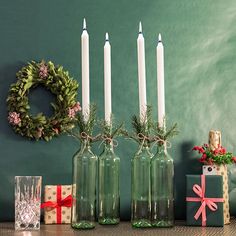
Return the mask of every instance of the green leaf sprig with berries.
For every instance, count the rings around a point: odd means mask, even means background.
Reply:
[[[236,159],[231,152],[226,151],[226,148],[225,148],[221,146],[218,147],[213,150],[210,148],[208,144],[204,144],[201,146],[194,146],[192,150],[194,151],[198,151],[199,154],[201,154],[199,161],[204,164],[209,165],[217,164],[218,165],[225,164],[229,164],[236,163]]]

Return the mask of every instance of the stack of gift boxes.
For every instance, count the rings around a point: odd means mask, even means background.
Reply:
[[[211,150],[223,150],[222,152],[223,154],[216,154],[223,156],[227,151],[221,147],[221,134],[219,131],[215,131],[211,130],[209,133],[209,145],[198,147],[196,146],[194,150],[196,150],[202,153],[201,162],[206,163],[213,162],[208,165],[203,165],[202,175],[186,175],[186,211],[187,225],[194,226],[223,226],[230,223],[229,205],[228,186],[228,182],[227,165],[218,163],[215,158],[215,163],[212,158],[207,159],[207,154]]]

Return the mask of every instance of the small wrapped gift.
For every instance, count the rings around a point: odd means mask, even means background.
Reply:
[[[196,226],[224,226],[223,201],[224,203],[223,194],[223,187],[222,176],[216,175],[186,175],[187,187],[186,191],[187,197],[186,196],[187,205],[187,210],[186,214],[187,218],[187,225]]]
[[[224,204],[223,208],[224,212],[224,224],[229,224],[230,222],[229,202],[228,183],[228,176],[227,165],[223,164],[219,165],[216,165],[210,166],[210,170],[214,170],[214,173],[215,171],[217,175],[222,175],[223,179],[223,192]],[[211,150],[214,150],[222,146],[222,144],[221,131],[214,130],[210,130],[209,133],[209,146]],[[208,170],[209,170],[209,166],[205,166],[207,165],[203,166],[203,174],[210,174]]]
[[[70,185],[46,185],[45,188],[44,197],[44,201],[45,201],[41,206],[41,208],[44,208],[44,220],[45,224],[67,224],[71,223],[71,216],[72,196],[71,194],[72,190],[72,186]]]
[[[228,174],[227,165],[222,164],[220,165],[203,165],[203,174],[206,175],[221,175],[223,179],[223,193],[224,203],[223,207],[224,213],[224,224],[229,224],[230,222],[229,202],[229,198],[228,183]]]

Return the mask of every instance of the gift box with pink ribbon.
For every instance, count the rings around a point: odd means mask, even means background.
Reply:
[[[72,190],[72,186],[70,185],[47,185],[45,186],[44,197],[44,203],[41,204],[41,208],[44,208],[44,220],[45,224],[69,224],[71,221],[71,216],[72,196],[71,194]]]
[[[186,178],[186,206],[187,204],[186,211],[187,225],[196,226],[224,226],[223,201],[224,203],[223,194],[223,183],[222,176],[216,175],[187,175]]]

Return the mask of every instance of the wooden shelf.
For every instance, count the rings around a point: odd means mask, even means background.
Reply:
[[[131,227],[130,222],[122,222],[116,226],[102,226],[97,224],[96,228],[92,230],[84,230],[76,231],[71,228],[70,225],[47,225],[41,224],[41,231],[14,231],[14,223],[0,223],[0,235],[5,235],[9,236],[13,235],[18,236],[40,236],[38,235],[47,236],[73,236],[77,235],[84,236],[82,235],[93,236],[107,236],[105,235],[114,236],[139,236],[143,235],[150,236],[155,235],[166,236],[198,236],[202,235],[207,236],[230,236],[236,235],[236,219],[232,219],[230,225],[226,225],[223,227],[194,227],[184,226],[185,222],[177,221],[175,227],[168,229],[153,229],[155,228],[147,229],[135,229]]]

